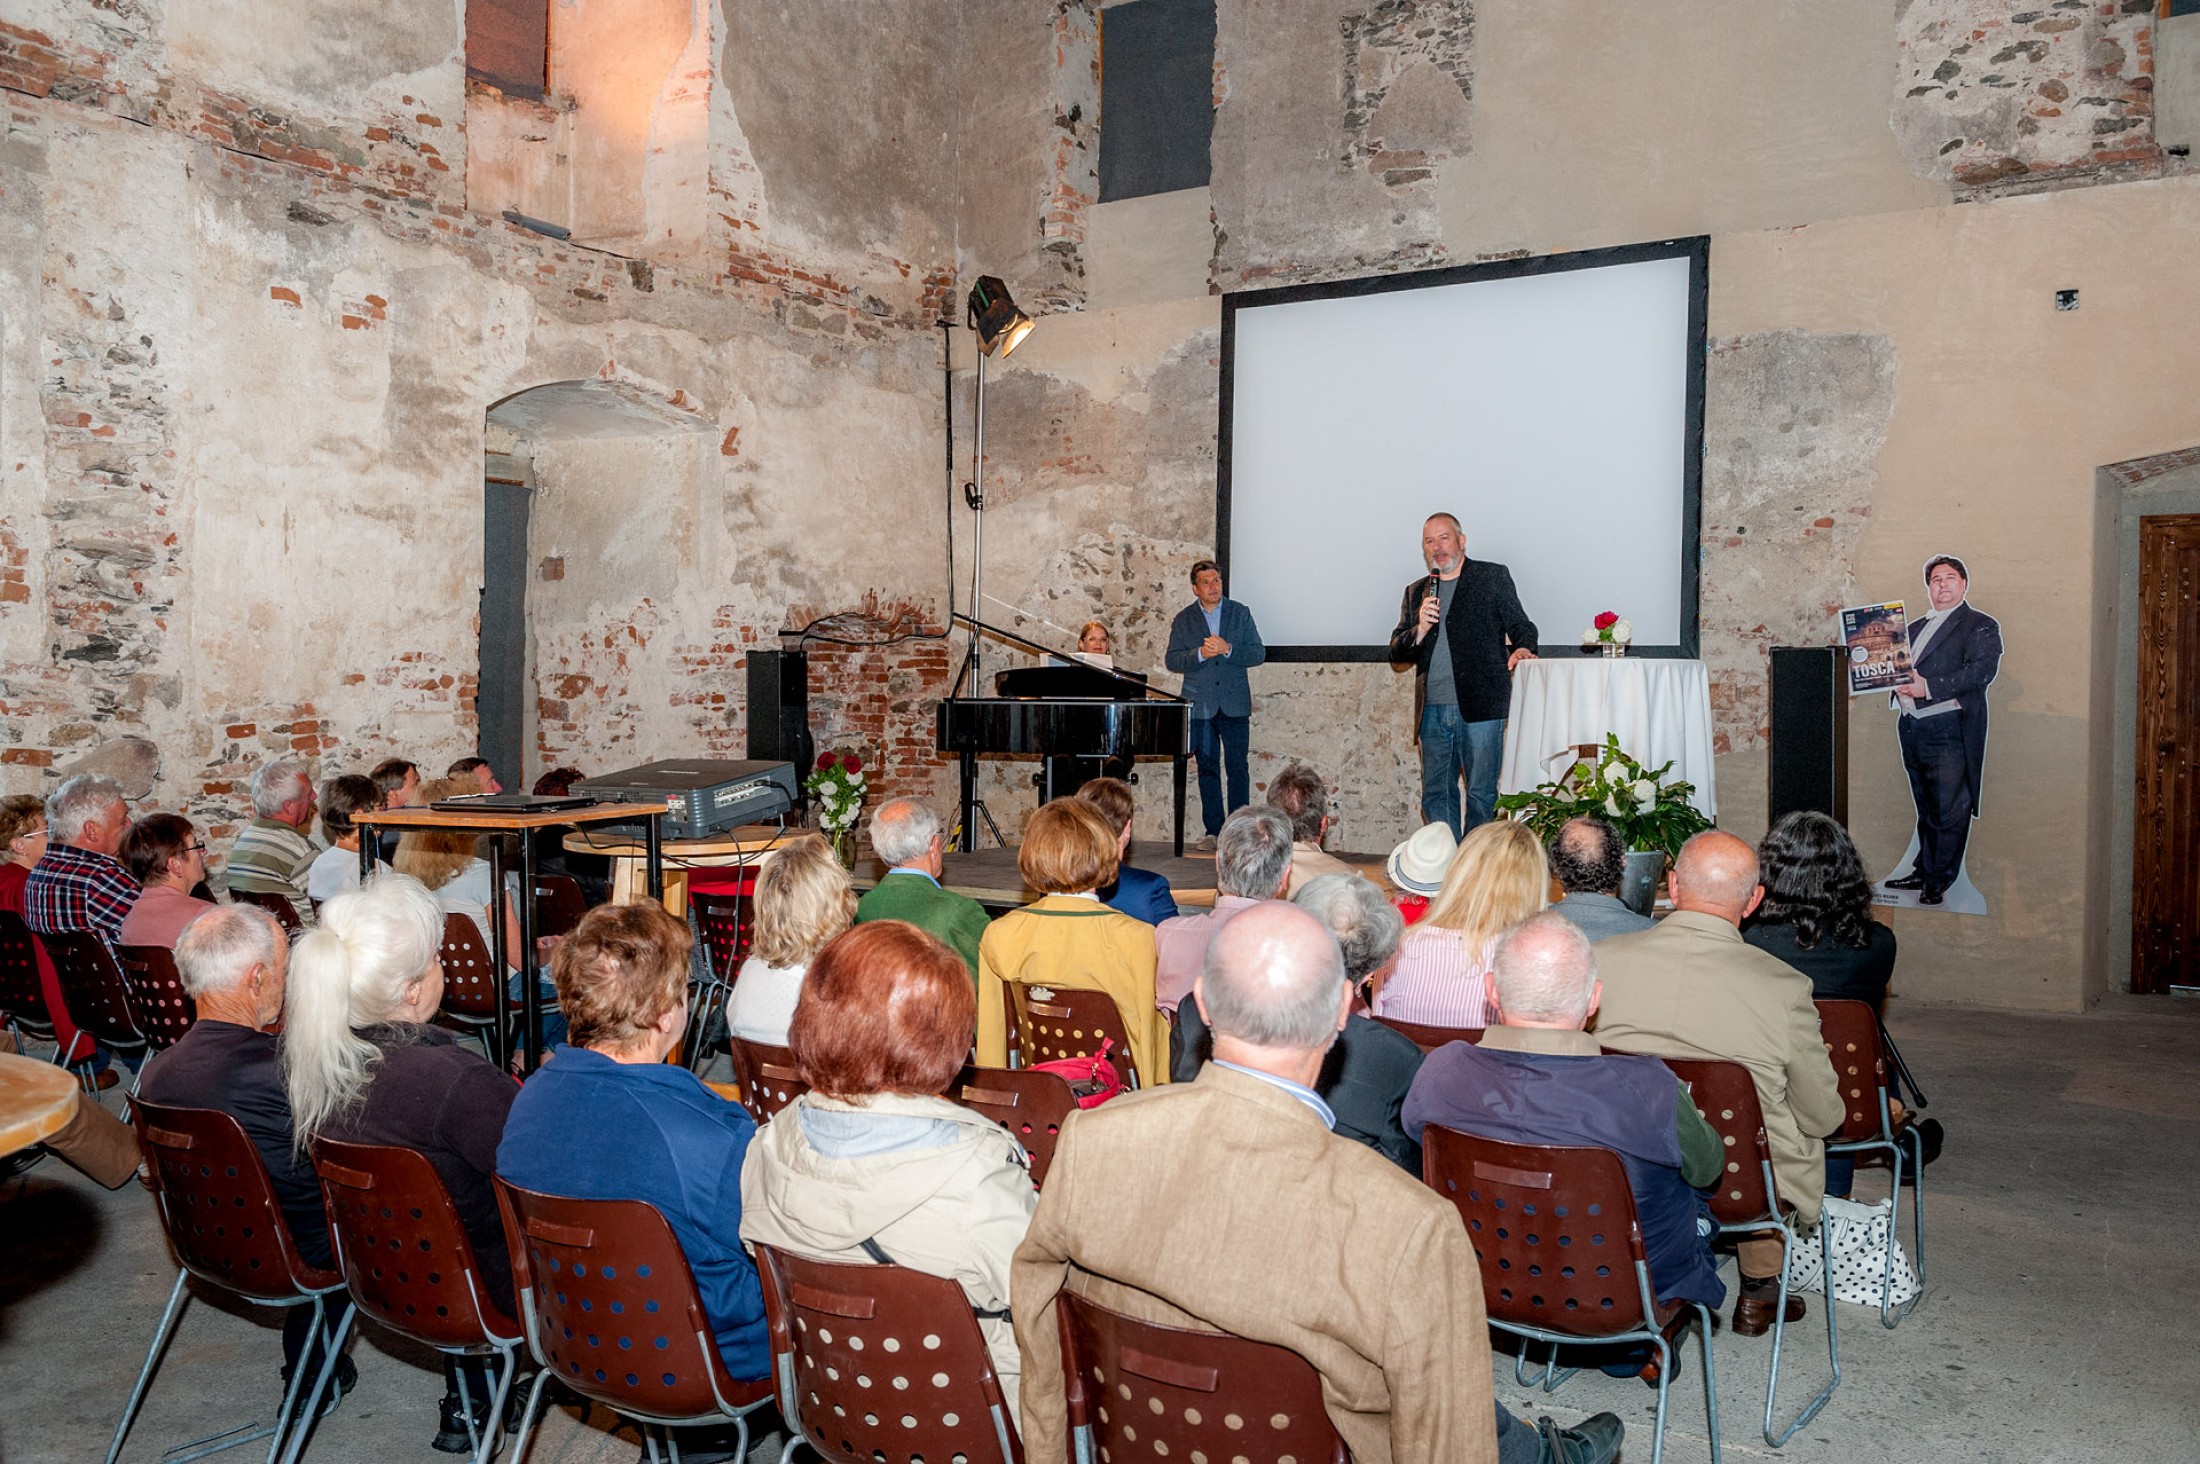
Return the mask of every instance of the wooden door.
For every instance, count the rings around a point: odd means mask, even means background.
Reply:
[[[2136,800],[2133,899],[2133,992],[2163,992],[2174,986],[2200,987],[2200,777],[2194,770],[2200,755],[2200,514],[2146,516],[2141,519],[2138,633]]]

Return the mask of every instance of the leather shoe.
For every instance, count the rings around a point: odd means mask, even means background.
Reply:
[[[119,1075],[114,1069],[110,1068],[97,1073],[94,1082],[97,1090],[102,1092],[110,1090],[117,1086],[119,1082]]]
[[[1607,1464],[1618,1457],[1624,1436],[1623,1422],[1614,1413],[1604,1412],[1588,1418],[1570,1429],[1560,1429],[1549,1417],[1539,1417],[1536,1423],[1539,1439],[1538,1464]]]
[[[1922,890],[1925,886],[1924,877],[1914,873],[1898,878],[1891,878],[1882,882],[1882,888],[1896,890]]]
[[[1745,1336],[1762,1336],[1772,1328],[1778,1295],[1776,1288],[1768,1286],[1762,1295],[1754,1295],[1745,1288],[1735,1306],[1731,1326],[1734,1333]],[[1789,1323],[1799,1322],[1807,1312],[1802,1296],[1789,1294],[1784,1320]]]
[[[1937,889],[1926,888],[1919,893],[1918,901],[1921,906],[1938,906],[1944,904],[1944,891]]]

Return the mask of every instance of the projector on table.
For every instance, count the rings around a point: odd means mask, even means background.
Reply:
[[[607,802],[663,804],[667,811],[660,827],[666,839],[697,839],[739,826],[785,815],[795,807],[801,794],[791,762],[673,758],[574,783],[573,791]]]

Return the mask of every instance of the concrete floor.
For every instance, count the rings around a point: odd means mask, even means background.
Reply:
[[[1891,1024],[1949,1133],[1947,1155],[1928,1172],[1928,1293],[1913,1316],[1890,1334],[1869,1310],[1840,1306],[1844,1382],[1825,1412],[1779,1452],[1758,1436],[1769,1340],[1715,1337],[1725,1455],[1796,1460],[2189,1461],[2200,1459],[2200,1405],[2186,1324],[2200,1295],[2200,1267],[2184,1225],[2200,1206],[2200,1003],[2123,998],[2086,1017],[1912,1011]],[[174,1275],[146,1194],[133,1186],[108,1195],[50,1161],[0,1196],[0,1458],[18,1464],[99,1459]],[[274,1411],[276,1336],[261,1320],[202,1300],[190,1306],[123,1458],[153,1462],[171,1444]],[[355,1349],[361,1385],[316,1433],[309,1457],[334,1464],[428,1458],[440,1381],[418,1353],[369,1328]],[[1552,1398],[1515,1387],[1508,1362],[1499,1369],[1499,1398],[1567,1421],[1600,1409],[1618,1410],[1632,1431],[1627,1459],[1647,1464],[1653,1395],[1639,1383],[1584,1372]],[[560,1415],[530,1454],[543,1464],[634,1460],[635,1435],[606,1433],[600,1410],[592,1427]],[[1681,1464],[1709,1458],[1692,1342],[1674,1384],[1667,1458]],[[1791,1334],[1784,1380],[1813,1390],[1824,1379],[1825,1353],[1815,1315]]]

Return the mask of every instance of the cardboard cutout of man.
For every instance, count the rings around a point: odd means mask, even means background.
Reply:
[[[1997,675],[2004,644],[1998,621],[1968,605],[1969,572],[1961,559],[1942,552],[1927,561],[1923,572],[1931,611],[1909,623],[1912,676],[1890,695],[1890,707],[1899,713],[1898,736],[1917,815],[1916,833],[1903,875],[1883,881],[1885,891],[1914,891],[1918,906],[1944,907],[1951,887],[1963,884],[1963,897],[1951,908],[1963,913],[1984,913],[1984,901],[1964,876],[1964,861],[1971,821],[1980,813],[1982,777],[1988,730],[1988,687]]]

